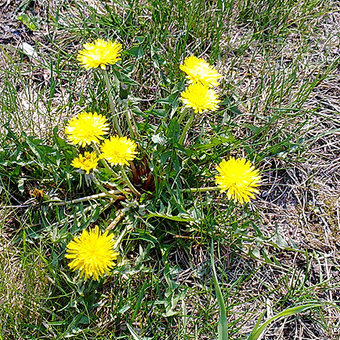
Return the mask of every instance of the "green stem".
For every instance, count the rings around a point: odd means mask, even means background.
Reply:
[[[106,85],[109,101],[110,108],[113,116],[113,120],[114,126],[116,130],[118,135],[121,137],[123,134],[118,121],[113,98],[112,93],[112,86],[111,86],[107,70],[103,70],[104,80]]]
[[[136,137],[136,130],[132,123],[131,118],[129,114],[128,108],[126,108],[125,113],[126,118],[128,126],[128,127],[130,134],[131,138],[132,136]]]
[[[186,136],[187,131],[188,131],[192,124],[194,119],[194,114],[191,114],[188,121],[187,122],[179,139],[179,144],[183,144],[184,140]]]
[[[112,197],[117,194],[119,194],[122,192],[119,190],[110,190],[112,191],[108,191],[108,193],[101,193],[84,197],[68,201],[59,201],[53,200],[42,202],[45,204],[50,204],[60,206],[72,204],[93,200],[100,198],[108,197]]]
[[[128,231],[132,229],[132,226],[131,225],[127,225],[123,230],[120,235],[116,241],[114,245],[114,250],[117,250],[118,249],[120,244],[127,233]]]
[[[119,175],[111,168],[106,160],[100,157],[100,152],[99,148],[97,144],[93,144],[93,146],[97,154],[97,155],[107,171],[115,178],[113,179],[118,179]],[[121,193],[128,197],[129,193],[125,190],[122,188],[120,188]]]
[[[109,191],[101,184],[97,178],[93,175],[93,181],[98,188],[104,193],[108,195],[106,196],[111,196],[112,198],[117,199],[117,196],[114,194],[110,193],[110,191]]]
[[[219,190],[219,187],[215,186],[217,187],[210,187],[198,188],[194,188],[184,189],[180,191],[182,192],[190,192],[194,193],[199,192],[206,192]]]
[[[127,185],[131,190],[137,197],[140,197],[141,195],[133,185],[128,177],[128,176],[123,166],[121,166],[122,175]]]
[[[116,211],[116,215],[115,219],[109,224],[109,226],[104,230],[107,231],[114,229],[121,220],[125,215],[126,211],[123,209]]]
[[[115,179],[119,178],[118,177],[118,174],[114,172],[112,168],[108,165],[108,162],[104,159],[100,157],[100,153],[101,155],[99,148],[97,144],[93,143],[93,146],[96,152],[98,157],[99,157],[101,162],[104,166],[107,171],[112,174]]]
[[[187,109],[184,107],[182,112],[181,113],[179,118],[178,119],[178,123],[181,124],[183,120],[187,113]]]
[[[136,137],[136,128],[135,123],[132,119],[129,114],[129,110],[128,106],[126,102],[122,100],[118,97],[117,100],[118,104],[123,108],[125,117],[127,121],[128,127],[130,134],[131,138],[132,136]],[[115,82],[119,84],[119,81],[115,75],[113,75]],[[109,83],[109,81],[106,82]]]

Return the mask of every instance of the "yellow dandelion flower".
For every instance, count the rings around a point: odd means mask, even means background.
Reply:
[[[81,169],[86,171],[86,174],[89,174],[90,170],[91,170],[96,168],[98,164],[99,158],[97,157],[95,152],[85,152],[84,155],[80,154],[79,153],[78,157],[74,158],[71,164],[73,167]]]
[[[257,188],[260,184],[261,178],[258,172],[255,168],[250,162],[245,159],[236,159],[232,157],[227,161],[223,160],[216,168],[219,173],[215,178],[216,183],[221,191],[222,192],[227,191],[227,195],[228,199],[233,199],[241,203],[250,201],[250,198],[254,198],[256,196],[254,194],[260,192]]]
[[[82,112],[75,117],[71,119],[65,129],[66,134],[70,143],[76,145],[78,144],[83,147],[89,144],[94,143],[99,143],[99,140],[103,139],[103,135],[107,134],[109,129],[109,125],[105,117],[95,112],[93,113]]]
[[[217,70],[207,63],[204,59],[193,56],[189,56],[184,60],[184,64],[180,65],[180,69],[187,74],[187,77],[191,83],[195,83],[199,82],[208,87],[219,86],[218,79],[222,77],[217,71]]]
[[[110,162],[113,165],[129,165],[128,161],[132,161],[137,153],[136,151],[137,145],[135,142],[126,137],[111,136],[109,140],[105,140],[101,146],[101,152],[102,150],[101,158],[103,158]]]
[[[119,253],[113,250],[116,241],[113,239],[112,235],[108,235],[108,230],[102,234],[99,230],[98,226],[88,231],[83,230],[80,236],[75,237],[67,246],[67,253],[65,257],[72,260],[68,265],[73,270],[80,270],[80,276],[84,277],[85,279],[92,278],[97,281],[105,273],[109,273],[109,270],[115,265],[114,261],[118,258]]]
[[[220,101],[217,96],[216,92],[212,89],[210,89],[200,83],[195,83],[188,86],[186,90],[181,93],[181,99],[185,106],[193,108],[196,113],[198,112],[200,113],[207,110],[214,111],[218,108],[218,104]]]
[[[84,49],[79,51],[77,59],[84,68],[88,69],[100,67],[105,70],[107,65],[114,64],[120,59],[122,49],[122,45],[115,41],[106,41],[101,39],[97,39],[94,43],[87,43],[83,45]]]

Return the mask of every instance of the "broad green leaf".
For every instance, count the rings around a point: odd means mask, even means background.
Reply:
[[[138,59],[142,58],[144,54],[144,51],[142,47],[140,46],[135,46],[133,47],[128,50],[127,49],[127,53],[129,53],[129,54],[134,56]]]

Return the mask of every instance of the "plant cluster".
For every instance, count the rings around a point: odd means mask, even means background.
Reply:
[[[313,163],[308,157],[334,133],[329,122],[335,111],[329,98],[337,62],[332,34],[323,28],[322,18],[330,11],[326,1],[276,1],[266,4],[262,2],[146,1],[131,0],[120,2],[54,2],[45,6],[28,0],[17,9],[28,14],[17,17],[27,34],[20,29],[20,39],[31,43],[12,51],[12,29],[3,36],[4,71],[1,78],[3,118],[0,153],[1,233],[0,280],[0,338],[22,338],[169,339],[259,339],[271,324],[266,336],[280,333],[284,337],[337,337],[338,307],[333,302],[339,289],[335,280],[338,261],[328,254],[336,255],[334,231],[337,211],[322,210],[324,200],[315,186],[321,170],[301,171]],[[331,220],[324,250],[314,240],[325,241],[322,226]],[[16,4],[4,5],[5,14],[15,10]],[[77,41],[87,42],[80,49]],[[260,194],[261,202],[252,202]]]
[[[85,153],[80,153],[71,163],[73,167],[83,170],[101,192],[115,200],[119,197],[128,202],[135,200],[138,204],[142,195],[152,194],[132,182],[133,170],[137,168],[133,161],[139,156],[138,149],[142,148],[143,143],[147,136],[143,136],[133,115],[125,115],[130,137],[125,136],[118,118],[118,114],[114,109],[115,98],[107,70],[107,66],[116,63],[120,58],[122,47],[119,43],[99,39],[92,43],[87,43],[79,53],[77,58],[83,67],[87,69],[94,69],[101,68],[107,87],[107,92],[111,103],[113,127],[111,128],[106,117],[96,112],[82,112],[68,122],[65,132],[69,143],[82,149]],[[174,146],[174,152],[179,153],[185,151],[185,141],[191,133],[191,129],[196,115],[204,112],[217,110],[220,101],[214,87],[218,86],[218,81],[222,76],[210,65],[203,59],[190,55],[179,68],[185,73],[189,84],[185,90],[181,92],[180,98],[185,106],[180,114],[174,113],[172,119],[182,131]],[[97,280],[113,266],[117,254],[115,250],[117,243],[113,240],[110,247],[107,231],[101,236],[97,225],[94,230],[84,231],[81,235],[69,244],[67,258],[73,259],[69,266],[75,270],[79,269],[81,273],[86,279],[90,277]],[[250,162],[242,158],[236,159],[231,156],[228,160],[224,159],[215,167],[218,173],[214,179],[218,187],[187,188],[183,185],[182,192],[196,192],[220,189],[221,193],[226,191],[228,199],[241,203],[248,202],[259,192],[257,188],[262,180],[259,173]],[[151,169],[151,164],[157,164],[161,160],[152,155],[148,155],[148,150],[142,150],[146,157],[146,166]],[[161,181],[152,170],[150,174],[153,181],[157,182]],[[106,187],[108,183],[117,190],[113,193],[108,191]],[[108,176],[104,181],[101,174],[104,170]],[[105,138],[113,128],[115,135]],[[189,172],[193,169],[183,167],[182,171]],[[179,125],[186,120],[184,127]],[[115,83],[119,84],[119,80],[115,79]]]

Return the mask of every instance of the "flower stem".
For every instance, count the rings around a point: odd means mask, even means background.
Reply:
[[[133,185],[128,177],[128,176],[123,166],[121,166],[122,175],[127,185],[131,190],[137,197],[140,197],[141,195]]]
[[[108,164],[106,160],[100,157],[100,152],[99,148],[97,144],[93,143],[93,146],[96,152],[98,157],[99,157],[101,162],[104,166],[107,171],[112,174],[115,179],[119,178],[118,177],[118,174],[113,171],[113,170]]]
[[[93,146],[97,154],[97,155],[100,159],[105,168],[114,178],[114,179],[118,179],[119,175],[111,168],[106,160],[100,157],[100,152],[99,148],[97,144],[93,144]],[[124,194],[126,197],[130,194],[127,191],[122,188],[119,188],[119,189],[123,195]]]
[[[187,110],[186,108],[183,108],[181,113],[178,119],[178,123],[181,124],[185,116],[186,116]]]
[[[194,114],[191,114],[188,121],[187,122],[185,126],[179,139],[179,144],[183,144],[184,140],[186,136],[187,131],[188,131],[192,124],[194,119]]]
[[[129,108],[127,102],[119,98],[119,96],[118,95],[117,101],[118,103],[122,108],[124,112],[124,114],[126,118],[129,131],[131,138],[132,136],[137,137],[136,130],[135,122],[134,121],[130,115]],[[115,82],[119,84],[119,81],[115,75],[113,73],[113,77],[115,81]]]
[[[198,188],[194,188],[184,189],[180,191],[182,192],[191,192],[193,193],[198,192],[202,192],[215,191],[220,189],[216,186],[217,187],[208,187]]]
[[[112,113],[113,117],[114,128],[116,129],[117,133],[120,137],[123,135],[117,118],[117,114],[115,108],[114,102],[112,94],[112,86],[111,86],[107,70],[103,70],[104,80],[105,82],[108,95],[110,108]]]
[[[129,113],[128,108],[126,108],[125,113],[126,118],[128,126],[128,127],[130,134],[131,138],[132,136],[136,137],[137,136],[135,127],[133,123],[132,124],[132,120]]]
[[[93,181],[98,188],[99,189],[104,193],[108,195],[106,196],[111,196],[112,198],[117,199],[117,196],[109,191],[104,187],[103,186],[95,176],[93,174],[92,180],[93,178]]]
[[[119,190],[111,190],[107,192],[109,193],[101,193],[84,197],[72,200],[67,201],[53,200],[42,202],[45,204],[50,204],[58,206],[68,205],[70,204],[74,204],[87,201],[94,200],[100,198],[111,197],[114,195],[120,194],[122,192]]]
[[[124,237],[127,233],[128,231],[132,229],[131,225],[127,225],[121,233],[117,240],[116,241],[114,246],[114,250],[118,249],[118,248]],[[118,217],[120,217],[119,215]],[[123,216],[124,218],[124,215]]]
[[[109,224],[105,230],[106,231],[108,231],[114,229],[118,224],[124,217],[126,212],[124,209],[123,209],[116,211],[116,216],[114,220]]]

